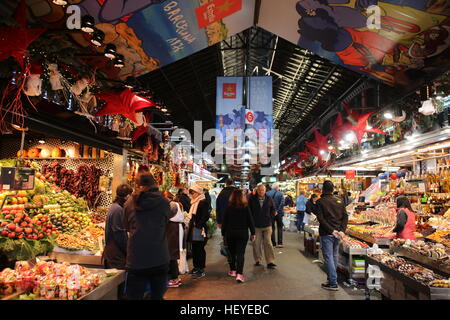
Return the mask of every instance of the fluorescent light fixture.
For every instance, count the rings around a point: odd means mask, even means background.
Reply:
[[[331,146],[328,146],[329,151],[330,150],[333,150],[334,149],[333,146],[329,145]]]
[[[162,108],[161,110],[162,112],[166,112],[169,111],[165,108]]]
[[[387,111],[384,113],[384,117],[387,119],[392,119],[393,117],[393,115],[391,111]]]
[[[327,154],[326,153],[326,151],[324,150],[320,150],[320,154],[323,155]]]
[[[374,128],[370,125],[367,125],[366,128],[368,130],[370,130]]]
[[[46,142],[46,141],[42,139],[38,141],[40,144],[45,144]]]

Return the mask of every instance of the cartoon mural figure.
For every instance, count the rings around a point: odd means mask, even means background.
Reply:
[[[132,15],[134,13],[144,9],[152,5],[163,3],[168,0],[85,0],[78,4],[81,9],[82,15],[89,15],[93,17],[95,21],[95,24],[106,23],[116,24],[122,22],[126,22]]]
[[[435,12],[448,12],[449,2],[413,0],[406,1],[400,0],[330,0],[326,1],[310,0],[299,0],[295,6],[300,16],[298,23],[300,38],[298,42],[299,46],[308,47],[308,43],[319,41],[320,49],[336,54],[341,63],[352,69],[365,72],[388,83],[394,83],[394,72],[405,69],[422,67],[424,63],[423,59],[440,53],[448,47],[448,28],[444,25],[449,22],[447,16]],[[367,23],[371,6],[379,6],[381,17],[381,28],[368,28]]]

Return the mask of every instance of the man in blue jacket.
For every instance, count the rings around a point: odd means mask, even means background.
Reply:
[[[305,192],[302,190],[296,200],[297,220],[297,226],[298,232],[302,232],[304,229],[304,220],[306,208],[307,201],[308,201],[306,197],[305,196]]]
[[[277,214],[274,218],[272,225],[273,232],[272,233],[272,242],[273,246],[279,248],[283,247],[283,223],[284,209],[283,211],[284,205],[284,198],[283,194],[279,190],[279,183],[274,183],[271,190],[267,192],[267,195],[271,197],[274,203]],[[275,233],[275,224],[277,230],[278,246],[277,243]]]

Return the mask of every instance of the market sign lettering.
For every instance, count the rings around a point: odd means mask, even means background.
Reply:
[[[172,1],[165,5],[163,10],[167,13],[168,19],[176,28],[176,32],[181,38],[181,39],[174,37],[167,39],[167,41],[170,45],[173,51],[177,52],[184,49],[185,45],[184,41],[191,44],[198,39],[189,32],[189,24],[182,14],[182,10],[178,6],[178,1]]]

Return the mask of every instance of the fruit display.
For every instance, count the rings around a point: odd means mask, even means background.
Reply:
[[[351,248],[359,248],[357,249],[364,248],[368,248],[369,246],[365,243],[354,238],[347,236],[349,235],[344,235],[342,239],[343,244],[348,247]]]
[[[369,256],[387,266],[417,281],[429,286],[433,283],[438,280],[445,280],[444,277],[437,274],[432,271],[421,266],[408,261],[403,258],[398,257],[387,253],[381,254],[369,254]]]
[[[77,233],[73,234],[61,234],[57,237],[55,241],[57,246],[64,249],[72,251],[84,250],[88,250],[95,253],[99,250],[99,243],[98,238],[103,237],[104,239],[104,231],[102,228],[95,226],[90,226]]]
[[[350,235],[358,238],[379,239],[391,239],[395,237],[395,234],[391,232],[392,226],[380,225],[367,226],[365,225],[348,225],[346,233]]]
[[[450,247],[450,230],[440,230],[426,237],[428,239],[441,243],[446,246],[449,247]]]
[[[400,247],[417,254],[419,254],[434,260],[441,262],[441,263],[450,265],[450,249],[441,244],[437,243],[421,241],[414,241],[402,239],[394,239],[391,243],[391,247]]]
[[[17,292],[22,293],[18,298],[21,300],[30,300],[34,299],[45,300],[75,300],[84,296],[103,283],[106,278],[106,274],[102,272],[92,272],[88,269],[78,265],[71,265],[67,263],[60,264],[52,262],[39,261],[32,267],[25,261],[16,262],[16,266],[14,270],[7,268],[0,272],[0,295],[8,296]]]
[[[106,214],[105,214],[97,208],[97,210],[96,212],[92,212],[90,213],[91,219],[94,224],[100,224],[106,222]]]
[[[3,207],[0,216],[0,249],[4,255],[13,260],[31,259],[40,254],[51,251],[53,247],[53,241],[52,236],[57,233],[55,228],[51,224],[47,224],[48,218],[43,216],[39,218],[30,215],[26,210],[24,205],[8,205]]]

